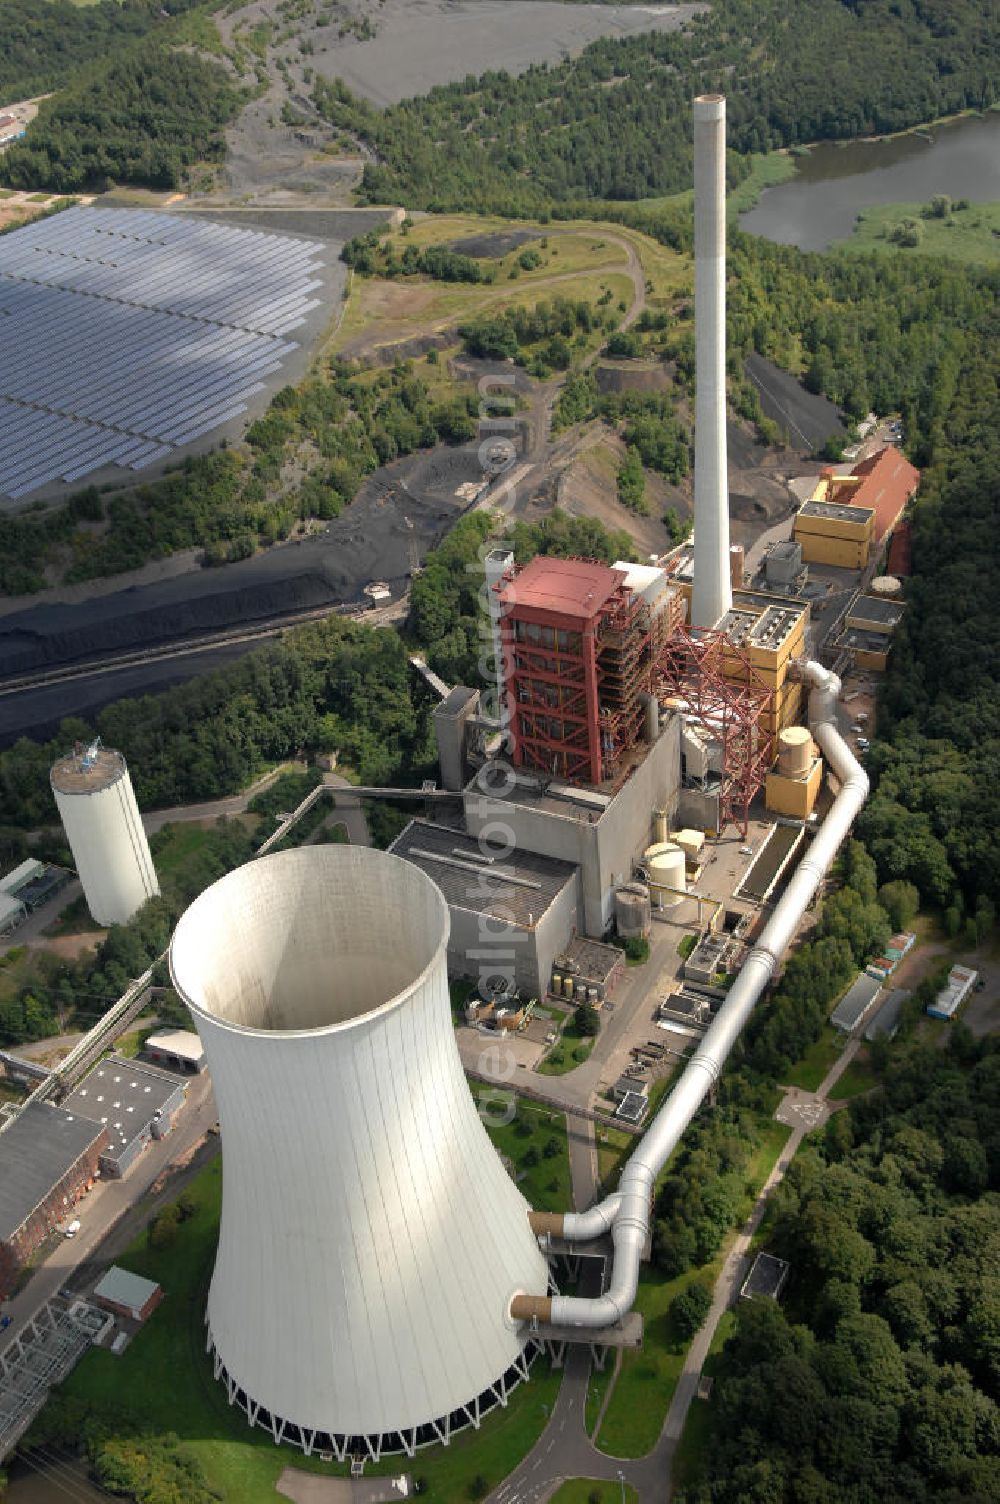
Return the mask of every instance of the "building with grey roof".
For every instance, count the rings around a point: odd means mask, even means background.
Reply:
[[[834,1027],[846,1034],[854,1033],[871,1009],[882,989],[881,981],[863,972],[841,999],[832,1013],[830,1020]]]
[[[108,1143],[101,1153],[100,1162],[102,1174],[118,1178],[128,1172],[148,1142],[169,1132],[175,1115],[183,1103],[186,1089],[183,1080],[153,1066],[112,1055],[101,1060],[63,1102],[66,1109],[101,1125],[107,1131]]]
[[[481,978],[504,976],[526,995],[541,997],[546,993],[554,959],[565,945],[579,917],[579,877],[577,867],[570,862],[519,850],[509,852],[453,828],[414,818],[392,844],[390,851],[421,868],[441,889],[452,917],[447,958],[451,974]]]
[[[0,1296],[10,1292],[18,1271],[94,1180],[108,1137],[105,1127],[73,1112],[41,1102],[27,1105],[0,1134]]]

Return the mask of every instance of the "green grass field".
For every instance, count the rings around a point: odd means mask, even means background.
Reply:
[[[830,1094],[831,1099],[839,1101],[846,1100],[867,1092],[878,1086],[879,1082],[869,1062],[868,1052],[862,1049],[835,1084]]]
[[[790,1135],[791,1129],[770,1119],[758,1119],[757,1141],[747,1168],[746,1193],[730,1236],[712,1261],[669,1280],[648,1265],[640,1279],[636,1308],[645,1316],[644,1350],[623,1353],[621,1373],[616,1383],[597,1440],[601,1449],[614,1456],[635,1457],[644,1455],[657,1440],[683,1366],[688,1343],[679,1339],[667,1312],[672,1300],[695,1279],[713,1288],[732,1238],[747,1216],[760,1189],[764,1185]],[[720,1349],[728,1329],[724,1317],[715,1338]]]
[[[638,1499],[637,1491],[629,1484],[622,1485],[618,1482],[599,1481],[588,1479],[572,1479],[563,1483],[551,1497],[551,1504],[593,1504],[631,1504],[635,1504]]]
[[[923,255],[944,256],[969,264],[988,264],[1000,262],[1000,203],[971,203],[962,209],[955,208],[943,218],[923,217],[924,204],[903,203],[880,206],[862,211],[850,238],[837,243],[839,249],[900,255]],[[905,220],[914,220],[918,226],[918,245],[903,246],[891,238]]]
[[[203,1309],[215,1249],[221,1194],[222,1165],[218,1158],[187,1187],[195,1207],[194,1215],[179,1225],[175,1242],[165,1250],[151,1250],[140,1236],[120,1261],[125,1267],[162,1283],[165,1300],[121,1357],[93,1348],[63,1386],[64,1392],[90,1404],[113,1433],[125,1423],[160,1433],[173,1432],[202,1465],[209,1482],[227,1504],[276,1504],[275,1481],[287,1465],[311,1472],[343,1475],[347,1469],[306,1458],[293,1448],[276,1448],[268,1433],[248,1426],[241,1412],[229,1406],[222,1386],[214,1381],[204,1345]],[[439,1504],[456,1504],[468,1498],[471,1480],[480,1475],[493,1487],[516,1466],[542,1432],[562,1378],[538,1358],[529,1383],[518,1387],[505,1408],[486,1417],[479,1431],[459,1434],[449,1448],[433,1447],[421,1452],[411,1470],[426,1482],[425,1498]],[[366,1471],[388,1474],[400,1471],[400,1460],[393,1457]]]
[[[532,1207],[539,1210],[564,1210],[572,1205],[566,1122],[564,1115],[499,1088],[495,1091],[477,1084],[474,1089],[484,1123],[496,1148],[512,1165],[516,1183]],[[500,1121],[509,1115],[509,1121]]]
[[[645,1329],[643,1350],[623,1352],[622,1367],[597,1438],[598,1448],[614,1457],[641,1457],[655,1445],[683,1367],[687,1345],[675,1332],[667,1310],[672,1300],[697,1279],[712,1287],[721,1269],[723,1260],[722,1252],[709,1264],[668,1280],[647,1265],[640,1278],[635,1308],[644,1316]]]
[[[539,1074],[560,1075],[574,1070],[589,1057],[595,1041],[595,1037],[582,1034],[576,1024],[574,1016],[570,1015],[560,1034],[558,1041],[536,1067]]]
[[[755,206],[762,192],[767,188],[784,182],[795,176],[797,169],[794,156],[785,151],[776,151],[765,154],[754,154],[752,164],[750,175],[727,196],[727,214],[730,220]]]
[[[815,1091],[819,1086],[836,1060],[842,1052],[846,1043],[844,1036],[836,1032],[830,1027],[825,1027],[822,1035],[800,1060],[788,1072],[784,1084],[798,1087],[807,1091]]]

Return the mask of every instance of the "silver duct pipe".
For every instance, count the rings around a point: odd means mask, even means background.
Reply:
[[[608,1292],[599,1298],[518,1296],[510,1306],[515,1319],[539,1319],[562,1325],[598,1328],[619,1323],[634,1304],[642,1254],[650,1229],[655,1180],[720,1073],[723,1065],[868,795],[869,779],[836,728],[836,705],[841,689],[839,678],[815,661],[802,665],[803,678],[810,684],[809,727],[841,787],[828,814],[701,1043],[624,1168],[618,1191],[585,1213],[564,1215],[559,1227],[550,1215],[532,1222],[537,1232],[557,1232],[570,1241],[592,1239],[611,1228],[614,1246],[613,1274]]]

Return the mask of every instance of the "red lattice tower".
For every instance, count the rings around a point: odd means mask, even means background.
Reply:
[[[748,656],[722,632],[682,626],[661,646],[657,666],[657,685],[659,696],[684,701],[684,714],[722,747],[719,830],[733,823],[746,837],[750,803],[762,786],[772,759],[772,735],[765,729],[764,718],[773,708],[774,695],[752,666]]]

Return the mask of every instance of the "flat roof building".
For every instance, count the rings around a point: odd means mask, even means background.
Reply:
[[[19,1270],[93,1182],[108,1137],[104,1127],[72,1111],[38,1102],[26,1105],[0,1135],[0,1296],[10,1291]]]
[[[169,1132],[175,1115],[183,1103],[186,1089],[182,1081],[153,1066],[111,1055],[100,1061],[64,1101],[65,1109],[103,1126],[107,1130],[108,1144],[101,1154],[100,1165],[103,1174],[117,1178],[126,1174],[147,1144],[154,1138],[162,1138]]]
[[[447,952],[452,975],[488,977],[501,975],[530,996],[542,997],[547,990],[555,956],[565,945],[577,921],[579,904],[578,868],[570,862],[518,849],[506,855],[492,855],[490,845],[460,830],[414,818],[388,849],[424,871],[443,893],[452,920]]]
[[[978,972],[962,965],[955,965],[950,970],[947,984],[937,995],[933,1002],[928,1005],[926,1010],[928,1015],[935,1018],[948,1020],[955,1015],[978,980]]]
[[[93,1298],[97,1304],[119,1316],[142,1322],[149,1316],[163,1298],[160,1284],[113,1264],[95,1287]]]

